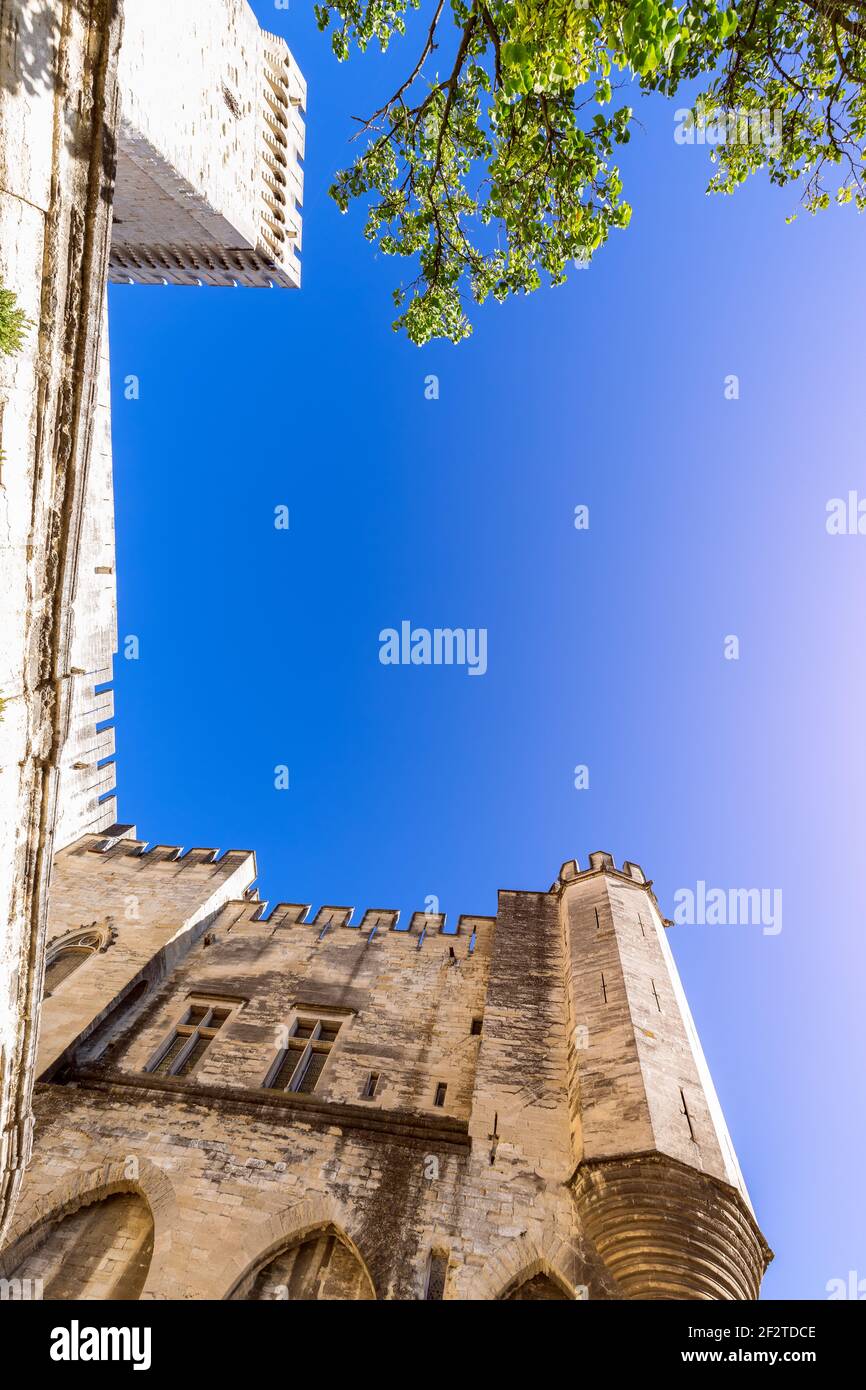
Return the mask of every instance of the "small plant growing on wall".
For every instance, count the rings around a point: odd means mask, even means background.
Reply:
[[[0,355],[9,356],[16,354],[21,350],[27,333],[33,325],[23,309],[18,307],[14,291],[0,287]]]

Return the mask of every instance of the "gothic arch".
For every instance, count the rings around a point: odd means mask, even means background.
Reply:
[[[547,1278],[570,1299],[580,1299],[585,1277],[585,1265],[579,1250],[573,1243],[549,1230],[538,1243],[523,1236],[514,1238],[498,1248],[489,1262],[464,1285],[457,1296],[465,1301],[494,1301],[509,1297],[519,1285],[539,1276]]]
[[[331,1196],[313,1196],[260,1222],[245,1233],[238,1232],[237,1246],[220,1271],[216,1283],[224,1291],[216,1296],[225,1299],[234,1299],[245,1296],[241,1291],[277,1256],[318,1233],[330,1233],[336,1235],[354,1257],[369,1281],[372,1297],[377,1297],[374,1283],[367,1264],[352,1235],[351,1224],[343,1207]]]
[[[103,1166],[67,1176],[52,1191],[50,1197],[40,1198],[27,1206],[12,1223],[7,1241],[0,1255],[0,1277],[7,1277],[38,1249],[53,1230],[66,1218],[91,1205],[118,1194],[131,1193],[139,1195],[148,1208],[153,1222],[154,1240],[147,1277],[139,1297],[143,1299],[161,1296],[153,1290],[159,1279],[159,1270],[171,1247],[171,1233],[175,1223],[176,1200],[173,1187],[167,1175],[148,1159],[125,1156],[119,1159],[108,1160]]]
[[[64,949],[84,938],[90,939],[89,948],[96,952],[103,952],[117,940],[117,931],[113,924],[113,919],[108,918],[103,922],[95,922],[66,931],[49,939],[46,948],[46,955],[48,960]]]
[[[523,1290],[528,1286],[539,1291],[529,1295],[537,1299],[550,1299],[573,1300],[576,1296],[559,1274],[545,1259],[537,1258],[524,1267],[520,1272],[497,1296],[498,1301],[506,1301],[523,1297]],[[544,1291],[549,1288],[549,1293]]]
[[[46,950],[44,978],[44,997],[50,997],[53,992],[92,955],[105,952],[116,939],[117,933],[109,918],[103,923],[97,922],[65,932],[49,941]]]

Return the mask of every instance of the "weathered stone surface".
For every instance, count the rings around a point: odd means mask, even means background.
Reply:
[[[0,285],[13,290],[34,325],[20,355],[0,358],[0,556],[2,560],[3,616],[0,634],[0,915],[0,1229],[4,1228],[29,1146],[29,1110],[43,965],[47,885],[53,851],[114,823],[114,732],[104,724],[113,717],[112,658],[117,646],[109,375],[105,284],[109,272],[125,281],[298,286],[305,84],[284,42],[260,29],[246,0],[184,0],[182,23],[174,0],[0,0]]]
[[[0,691],[4,704],[0,733],[0,1059],[0,1232],[7,1221],[29,1145],[30,1102],[60,763],[74,713],[76,581],[89,557],[82,555],[83,515],[94,431],[115,149],[116,73],[120,28],[118,0],[3,0],[0,21],[0,283],[13,290],[34,324],[20,355],[0,359],[0,445],[4,454],[0,510],[4,620],[0,640]]]
[[[384,908],[351,926],[351,908],[267,907],[244,896],[256,873],[252,855],[145,848],[131,837],[108,841],[90,836],[57,857],[50,948],[72,930],[110,927],[111,939],[61,982],[43,1007],[45,1047],[34,1156],[0,1272],[22,1279],[43,1277],[70,1248],[70,1214],[117,1192],[137,1193],[153,1215],[153,1250],[142,1287],[143,1298],[424,1298],[432,1286],[450,1299],[754,1298],[768,1256],[728,1149],[723,1122],[703,1091],[704,1064],[681,1011],[679,989],[651,886],[605,861],[541,893],[502,892],[496,919],[462,918],[458,934],[432,929],[421,914],[402,932]],[[128,1245],[116,1242],[117,1204],[83,1228],[70,1279],[77,1280],[95,1241],[111,1244],[110,1280],[133,1289],[144,1265],[141,1208],[130,1208]],[[276,1085],[295,1019],[325,1018],[333,1036],[313,1088],[293,1092]],[[208,1004],[223,1016],[189,1069],[173,1076],[154,1069],[178,1026]],[[636,1038],[653,1007],[656,1047],[647,1060]],[[688,1093],[694,1137],[683,1142],[676,1100]]]

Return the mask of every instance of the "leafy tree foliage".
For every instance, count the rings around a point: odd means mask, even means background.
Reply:
[[[703,92],[693,115],[717,161],[709,190],[729,192],[761,167],[777,185],[800,182],[803,207],[816,212],[835,200],[866,206],[861,178],[866,117],[866,0],[688,0],[678,5],[662,0],[328,0],[315,6],[320,29],[329,28],[336,57],[406,34],[408,12],[425,6],[416,53],[400,86],[359,127],[365,147],[330,190],[342,211],[358,198],[367,204],[366,237],[385,254],[413,258],[418,275],[395,291],[397,323],[418,344],[440,335],[458,342],[471,331],[465,305],[564,281],[570,261],[585,261],[631,218],[616,160],[617,148],[630,140],[633,109],[617,100],[623,88],[673,97],[683,83],[697,80]],[[761,112],[769,118],[770,138],[742,138],[743,131],[759,129]]]
[[[14,292],[5,288],[0,288],[0,355],[12,355],[20,351],[27,332],[32,325],[24,310],[16,306],[16,297]]]

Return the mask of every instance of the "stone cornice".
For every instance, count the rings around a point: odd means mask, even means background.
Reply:
[[[132,1105],[141,1093],[155,1097],[172,1097],[183,1103],[198,1104],[254,1115],[277,1124],[283,1119],[288,1123],[298,1122],[385,1134],[391,1139],[419,1140],[464,1150],[472,1148],[467,1121],[425,1115],[410,1111],[323,1101],[314,1095],[243,1087],[210,1085],[185,1078],[156,1076],[152,1074],[124,1072],[114,1069],[81,1069],[66,1073],[63,1085],[39,1084],[38,1093],[56,1093],[73,1085],[82,1091],[105,1093]]]

